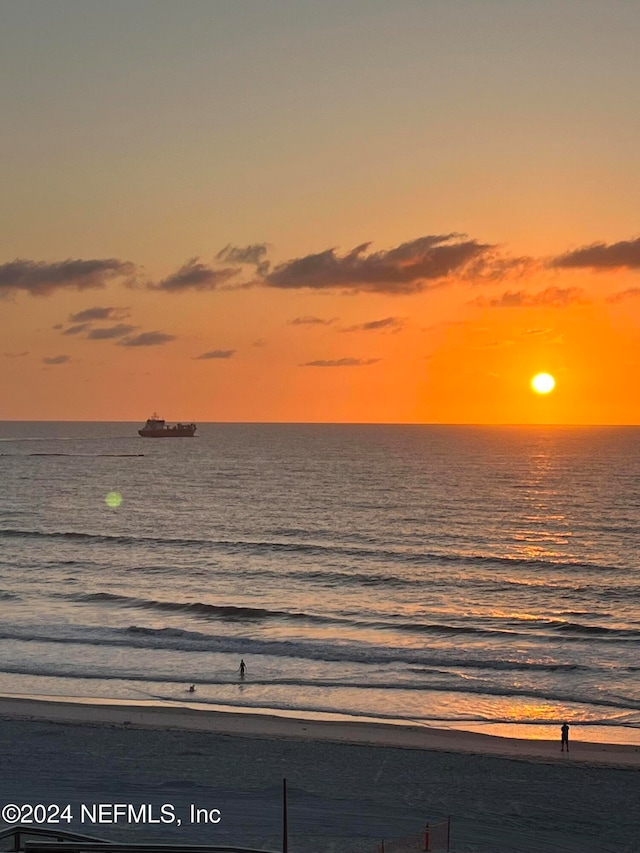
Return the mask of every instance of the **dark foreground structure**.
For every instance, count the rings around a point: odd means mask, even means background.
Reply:
[[[221,845],[194,845],[143,843],[117,843],[87,835],[23,826],[17,826],[0,832],[0,850],[16,853],[271,853],[271,851],[257,850],[250,848]]]

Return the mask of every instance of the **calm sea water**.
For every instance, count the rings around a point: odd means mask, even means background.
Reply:
[[[201,703],[304,713],[326,712],[544,737],[568,719],[577,737],[640,743],[640,512],[640,428],[603,428],[204,424],[195,438],[157,441],[137,437],[138,424],[26,423],[0,423],[0,691],[4,693]],[[115,490],[123,497],[119,507],[108,507],[104,497]],[[237,671],[241,656],[248,666],[244,682]]]

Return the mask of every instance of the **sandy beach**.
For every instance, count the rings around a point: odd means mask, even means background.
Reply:
[[[222,710],[187,702],[175,707],[145,702],[98,703],[91,701],[0,696],[0,717],[68,722],[86,725],[94,723],[156,729],[174,729],[251,737],[357,744],[408,749],[422,749],[517,758],[544,762],[566,764],[568,756],[560,752],[557,740],[548,740],[498,737],[486,734],[418,725],[396,725],[376,721],[333,718],[303,718],[283,713],[257,713],[242,709]],[[582,741],[575,741],[571,760],[572,764],[590,764],[640,768],[640,746]]]
[[[526,853],[530,851],[573,851],[583,853],[629,853],[640,849],[637,834],[640,817],[640,748],[632,746],[575,742],[569,756],[560,753],[558,742],[501,738],[481,734],[367,722],[317,720],[131,703],[123,705],[6,696],[0,699],[2,773],[1,802],[71,804],[74,821],[63,828],[106,838],[240,844],[274,850],[281,849],[281,794],[283,777],[288,783],[290,850],[295,851],[373,851],[380,841],[419,835],[426,823],[452,816],[452,850],[461,853]],[[169,803],[183,824],[133,826],[121,820],[94,825],[80,819],[82,804],[145,803],[154,809]],[[190,806],[221,812],[218,824],[203,825],[189,821]]]

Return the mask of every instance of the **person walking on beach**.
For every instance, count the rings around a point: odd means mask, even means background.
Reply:
[[[564,752],[566,745],[566,751],[569,752],[569,727],[568,723],[564,722],[561,728],[561,751]]]
[[[245,660],[241,659],[239,668],[240,678],[244,680],[246,670],[246,666],[244,661]]]

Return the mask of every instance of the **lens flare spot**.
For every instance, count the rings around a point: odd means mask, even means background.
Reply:
[[[547,373],[540,373],[532,378],[531,385],[534,391],[539,394],[547,394],[553,391],[556,383],[554,377]]]
[[[115,491],[109,492],[105,498],[105,502],[108,507],[113,508],[117,508],[121,505],[122,501],[122,496],[119,492]]]

